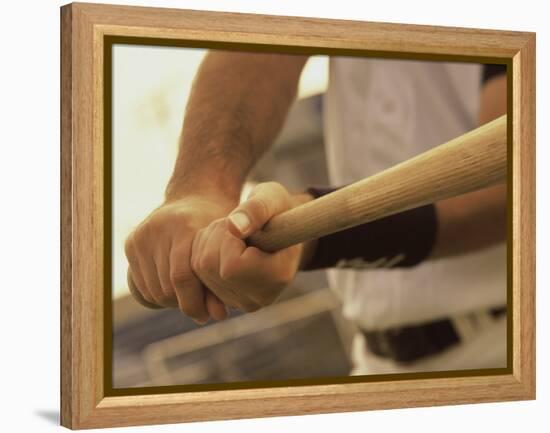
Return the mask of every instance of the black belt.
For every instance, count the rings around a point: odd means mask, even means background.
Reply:
[[[389,358],[402,363],[409,363],[428,356],[437,354],[455,345],[460,342],[460,338],[450,318],[413,326],[397,327],[381,331],[362,331],[365,338],[368,350],[378,356]],[[495,318],[500,316],[506,314],[506,307],[499,307],[488,311]]]

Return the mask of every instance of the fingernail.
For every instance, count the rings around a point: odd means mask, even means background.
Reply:
[[[209,319],[210,318],[196,318],[198,319],[194,319],[195,323],[199,325],[203,325],[207,323]]]
[[[230,221],[232,222],[235,227],[239,230],[241,234],[245,234],[248,229],[249,229],[250,225],[250,221],[247,215],[241,212],[237,212],[229,216]]]

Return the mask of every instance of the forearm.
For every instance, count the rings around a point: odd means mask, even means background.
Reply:
[[[200,68],[193,86],[186,110],[175,168],[166,190],[166,200],[169,201],[197,191],[216,191],[237,198],[247,174],[254,163],[274,139],[283,123],[289,108],[295,97],[297,85],[306,57],[274,54],[212,51],[207,55]]]
[[[436,203],[439,226],[436,242],[430,258],[435,259],[482,249],[506,240],[506,184],[493,187],[456,197]]]

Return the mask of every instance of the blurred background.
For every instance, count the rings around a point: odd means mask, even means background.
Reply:
[[[275,304],[251,314],[241,315],[235,310],[227,321],[199,326],[176,310],[148,310],[132,299],[126,284],[127,261],[124,252],[124,241],[133,228],[161,203],[176,157],[184,110],[194,77],[206,50],[199,49],[126,45],[115,45],[113,49],[113,113],[112,180],[113,340],[113,384],[114,388],[186,384],[348,376],[351,366],[349,355],[354,326],[342,317],[340,302],[328,288],[324,272],[301,273]],[[260,181],[277,180],[291,190],[300,190],[313,184],[327,184],[322,127],[323,94],[328,84],[328,59],[322,55],[310,58],[301,77],[298,99],[292,108],[284,128],[273,146],[251,173],[247,188]]]

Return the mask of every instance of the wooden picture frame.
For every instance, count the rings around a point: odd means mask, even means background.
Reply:
[[[61,7],[61,248],[61,424],[72,429],[303,414],[530,399],[535,399],[535,37],[534,33],[256,15],[76,3]],[[108,337],[110,300],[103,289],[109,276],[109,263],[104,252],[105,241],[110,236],[106,216],[106,199],[109,194],[104,175],[110,166],[109,156],[104,150],[104,140],[107,135],[104,120],[111,112],[104,98],[108,38],[145,38],[158,43],[192,46],[272,46],[292,52],[345,53],[356,55],[442,60],[449,59],[506,64],[508,68],[509,96],[508,101],[509,199],[508,300],[513,309],[508,320],[509,364],[507,369],[468,375],[446,373],[389,377],[379,376],[372,380],[354,380],[306,385],[180,392],[121,395],[113,393],[106,378],[111,355],[105,342]]]

